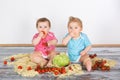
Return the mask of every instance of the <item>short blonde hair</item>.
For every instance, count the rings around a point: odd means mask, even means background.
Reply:
[[[73,22],[77,22],[81,27],[82,28],[83,28],[82,23],[82,22],[79,18],[71,16],[69,18],[68,25],[68,27],[70,23]]]
[[[38,23],[41,22],[46,22],[47,21],[49,25],[49,27],[51,27],[51,23],[50,20],[44,17],[43,18],[39,18],[36,23],[36,29],[38,27]]]

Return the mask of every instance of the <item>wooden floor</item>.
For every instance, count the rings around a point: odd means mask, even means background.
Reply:
[[[68,77],[64,78],[61,79],[50,74],[43,74],[38,76],[32,77],[34,78],[29,78],[23,77],[14,72],[12,65],[11,67],[9,66],[5,66],[3,65],[3,61],[2,59],[7,56],[13,55],[19,53],[29,53],[33,51],[33,47],[0,47],[0,80],[120,80],[120,47],[108,47],[92,48],[92,50],[88,53],[97,53],[98,56],[105,58],[116,60],[118,62],[116,66],[109,71],[107,72],[97,71],[87,72],[86,70],[84,75],[82,75],[76,76],[72,75]],[[57,51],[60,52],[65,52],[68,50],[64,47],[57,47]]]

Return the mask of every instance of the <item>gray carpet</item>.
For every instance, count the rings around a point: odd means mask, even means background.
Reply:
[[[20,53],[29,53],[33,52],[34,48],[33,50],[33,47],[0,47],[0,80],[120,80],[120,62],[119,64],[120,60],[120,47],[108,47],[92,48],[91,51],[88,53],[93,54],[95,53],[100,57],[116,60],[118,62],[116,66],[111,69],[112,70],[105,72],[99,71],[95,71],[87,72],[85,69],[85,74],[83,75],[76,76],[72,75],[65,78],[60,78],[52,76],[54,75],[47,74],[43,74],[38,76],[32,77],[34,78],[29,78],[23,77],[19,75],[13,71],[13,67],[4,66],[3,64],[3,60],[2,59],[6,56],[8,56]],[[66,52],[67,50],[67,48],[65,47],[57,47],[56,51],[57,50],[59,52]]]

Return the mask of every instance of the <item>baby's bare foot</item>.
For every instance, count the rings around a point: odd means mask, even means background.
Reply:
[[[40,65],[42,68],[46,66],[48,62],[49,61],[45,60],[44,61],[40,63]]]
[[[53,66],[51,62],[47,62],[49,63],[45,66],[49,67],[52,67]]]

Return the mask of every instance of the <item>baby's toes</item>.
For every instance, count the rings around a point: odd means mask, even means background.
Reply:
[[[53,64],[49,63],[48,62],[47,67],[52,67],[52,65]]]

